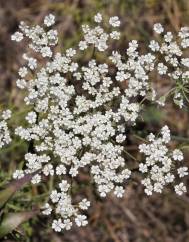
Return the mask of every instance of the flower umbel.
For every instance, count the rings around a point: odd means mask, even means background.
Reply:
[[[182,195],[186,190],[186,186],[182,183],[175,185],[177,179],[188,175],[188,167],[182,167],[176,168],[180,165],[174,162],[178,161],[180,163],[183,159],[183,155],[181,151],[177,149],[170,151],[167,146],[170,140],[170,131],[168,127],[164,126],[161,130],[161,136],[157,138],[151,133],[148,137],[149,144],[141,144],[139,147],[140,152],[145,154],[146,158],[144,162],[139,164],[139,171],[146,176],[142,181],[142,183],[145,187],[145,193],[152,196],[153,192],[162,193],[164,187],[170,184],[174,184],[175,191],[178,195]]]
[[[134,40],[130,41],[123,57],[117,50],[111,51],[111,43],[120,38],[120,33],[117,29],[121,23],[118,16],[111,17],[108,23],[104,24],[103,16],[98,12],[94,18],[95,26],[82,25],[83,37],[75,48],[70,48],[65,51],[57,52],[54,47],[58,44],[58,32],[51,27],[55,24],[55,16],[50,14],[44,18],[44,26],[35,25],[31,27],[22,21],[19,27],[20,31],[13,34],[12,39],[18,42],[25,38],[29,43],[29,48],[35,52],[35,58],[26,53],[22,56],[26,63],[18,70],[19,78],[16,83],[19,89],[25,90],[26,95],[24,99],[25,103],[31,108],[25,117],[27,123],[24,127],[20,126],[15,129],[15,134],[29,143],[28,151],[25,155],[25,168],[14,172],[13,177],[18,179],[29,173],[35,172],[31,182],[36,185],[44,181],[44,177],[51,182],[51,188],[49,192],[49,198],[42,207],[44,215],[53,216],[52,228],[56,231],[68,230],[75,224],[80,227],[88,224],[86,212],[90,205],[90,201],[86,198],[77,197],[77,189],[73,189],[81,172],[86,171],[90,174],[101,197],[106,197],[110,192],[119,198],[123,197],[128,179],[132,179],[132,173],[127,161],[133,157],[127,152],[127,135],[126,130],[131,129],[137,123],[142,105],[142,101],[146,99],[154,101],[156,97],[156,93],[152,86],[149,73],[157,70],[160,75],[171,75],[167,62],[176,67],[177,60],[175,56],[181,56],[180,48],[172,40],[172,36],[169,32],[165,36],[165,43],[161,45],[155,41],[150,41],[150,49],[154,53],[140,54],[138,48],[138,42]],[[183,183],[175,184],[175,179],[188,175],[188,167],[177,167],[177,163],[183,161],[183,153],[179,150],[169,151],[167,146],[170,141],[170,129],[165,125],[161,130],[161,137],[156,138],[152,133],[148,138],[149,143],[140,145],[139,148],[140,152],[145,154],[146,158],[144,162],[139,164],[139,170],[145,177],[142,181],[147,195],[157,192],[161,193],[166,184],[174,183],[176,194],[181,195],[187,190]],[[7,111],[2,114],[3,119],[0,123],[3,132],[0,141],[1,146],[10,142],[10,137],[5,121],[11,114]],[[78,58],[85,51],[91,51],[92,55],[85,64]],[[156,52],[168,54],[164,61],[157,63]],[[182,45],[187,45],[186,32],[182,29],[179,34],[183,40]],[[164,30],[160,24],[156,24],[153,29],[160,35]],[[98,60],[96,52],[103,53],[105,61]],[[189,66],[187,58],[181,60],[185,68]],[[38,61],[36,54],[43,58],[43,62]],[[177,69],[173,75],[176,76],[181,70]],[[182,74],[186,81],[187,71]],[[173,167],[177,169],[177,173],[172,172]],[[108,24],[108,28],[104,27]]]

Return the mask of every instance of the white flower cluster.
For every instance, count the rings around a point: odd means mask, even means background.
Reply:
[[[108,47],[108,43],[107,43],[109,39],[118,40],[120,37],[120,32],[113,30],[112,32],[108,33],[104,30],[104,28],[99,25],[95,26],[97,27],[92,28],[91,29],[89,25],[83,25],[82,28],[84,36],[84,40],[80,41],[79,45],[79,49],[82,50],[83,50],[87,49],[89,45],[92,45],[100,51],[105,51]],[[115,27],[119,27],[120,23],[120,21],[118,17],[116,16],[109,18],[109,22],[110,26]],[[94,16],[94,21],[99,24],[102,22],[102,16],[99,12],[98,14]]]
[[[0,148],[1,148],[5,145],[9,144],[11,141],[10,132],[7,124],[7,120],[10,119],[11,115],[11,111],[8,109],[4,111],[0,114]]]
[[[88,48],[92,44],[97,50],[101,51],[108,48],[107,40],[113,36],[117,35],[114,30],[109,36],[102,27],[98,26],[91,30],[89,26],[83,26],[84,40],[77,50],[71,48],[66,50],[65,54],[51,52],[52,59],[46,62],[45,67],[39,68],[35,59],[24,54],[24,58],[27,62],[27,66],[21,67],[19,71],[20,79],[17,80],[17,86],[22,89],[26,89],[28,94],[25,98],[26,105],[33,105],[34,109],[27,114],[26,119],[28,123],[28,127],[17,127],[15,132],[23,139],[34,143],[34,151],[30,151],[25,155],[26,167],[24,171],[20,170],[16,170],[12,177],[17,178],[21,178],[26,173],[38,172],[32,179],[32,183],[36,184],[42,181],[42,175],[47,176],[57,176],[59,181],[56,187],[60,188],[52,191],[50,195],[50,201],[45,205],[44,214],[51,214],[53,207],[57,218],[53,222],[52,227],[57,231],[64,229],[70,229],[74,221],[79,226],[83,226],[87,224],[86,216],[81,214],[80,211],[87,208],[90,204],[87,199],[83,199],[77,206],[74,202],[71,192],[72,188],[70,178],[72,179],[79,174],[79,170],[85,167],[89,168],[98,189],[100,196],[104,197],[112,190],[117,197],[122,197],[124,192],[123,184],[130,177],[131,171],[125,166],[125,158],[123,155],[125,136],[124,122],[128,122],[129,125],[133,124],[138,116],[139,108],[139,104],[130,100],[130,98],[137,95],[137,90],[134,95],[125,92],[121,97],[121,89],[118,82],[113,79],[109,73],[109,67],[107,63],[98,64],[95,59],[89,60],[88,64],[81,66],[75,61],[77,52],[86,48],[80,48],[84,43]],[[26,24],[21,23],[20,28],[25,35],[33,42],[29,45],[34,51],[42,53],[43,49],[47,47],[49,43],[49,33],[55,33],[48,29],[46,34],[44,27],[36,26],[29,28]],[[139,69],[142,64],[137,59],[138,69],[134,67],[134,62],[131,69],[127,68],[136,79],[139,74]],[[113,27],[117,27],[120,23],[118,17],[113,17],[108,21]],[[54,21],[53,16],[47,16],[44,21],[45,25],[49,27]],[[101,22],[102,15],[98,14],[94,17],[96,22]],[[31,79],[29,74],[30,70],[35,70],[35,76]],[[111,61],[116,62],[114,56],[111,56]],[[117,102],[117,108],[115,108],[114,102]],[[132,59],[131,52],[128,58]]]
[[[88,224],[87,218],[86,215],[84,215],[80,214],[80,210],[87,210],[90,205],[90,202],[86,199],[85,198],[81,201],[79,202],[77,206],[72,204],[72,199],[70,195],[68,193],[69,188],[70,190],[70,185],[66,180],[62,180],[59,184],[59,193],[57,190],[53,190],[50,196],[50,197],[52,204],[56,204],[56,213],[61,217],[57,220],[55,219],[52,224],[52,228],[56,231],[59,232],[63,229],[69,230],[72,227],[73,221],[73,219],[77,226],[84,226]],[[43,214],[47,215],[51,214],[52,210],[51,206],[47,202],[44,207]]]
[[[115,78],[118,82],[126,82],[127,80],[128,85],[126,89],[124,90],[125,94],[123,104],[124,108],[128,107],[127,106],[127,98],[135,97],[139,95],[143,97],[147,95],[148,91],[150,91],[148,72],[154,69],[154,61],[155,57],[151,54],[141,55],[140,56],[138,50],[137,52],[138,44],[137,42],[138,41],[134,40],[129,43],[129,47],[127,50],[127,58],[123,58],[127,60],[126,61],[122,61],[123,57],[116,51],[114,51],[110,57],[112,61],[116,66],[117,70]],[[137,101],[134,105],[135,106],[135,111],[138,112],[138,105]],[[129,105],[132,110],[131,106],[133,106],[133,105]]]
[[[154,24],[154,31],[158,34],[163,35],[163,41],[159,40],[152,40],[149,46],[155,56],[156,56],[155,61],[155,70],[162,76],[166,78],[170,78],[170,84],[172,85],[169,92],[170,95],[173,95],[173,99],[176,104],[181,108],[183,107],[184,103],[184,99],[188,102],[188,96],[187,98],[188,93],[189,79],[189,58],[186,57],[189,45],[189,27],[182,27],[176,36],[171,32],[166,32],[160,23]],[[166,93],[158,102],[161,105],[165,105]]]
[[[51,226],[57,232],[70,229],[74,223],[78,226],[85,226],[87,222],[87,216],[81,212],[89,207],[90,203],[86,198],[77,203],[72,192],[73,180],[84,169],[89,171],[101,197],[105,197],[108,193],[112,192],[118,197],[122,197],[125,191],[124,187],[127,181],[131,176],[131,172],[127,165],[127,160],[125,143],[126,137],[125,128],[134,125],[139,115],[141,104],[137,101],[156,92],[150,86],[148,73],[154,70],[155,56],[149,53],[140,55],[138,51],[138,44],[136,40],[131,41],[123,58],[116,50],[107,56],[107,63],[97,61],[94,52],[107,50],[110,39],[119,39],[120,33],[115,30],[120,24],[120,19],[116,16],[109,18],[109,26],[114,29],[110,33],[104,28],[102,15],[99,13],[93,18],[97,26],[93,27],[86,25],[82,27],[84,36],[75,49],[71,48],[63,52],[54,52],[52,47],[56,45],[58,41],[57,31],[49,29],[55,22],[55,17],[51,14],[45,17],[44,27],[36,26],[30,27],[21,21],[20,28],[21,32],[17,32],[12,36],[12,40],[19,41],[24,37],[30,40],[29,47],[42,55],[45,59],[43,66],[39,65],[36,59],[25,54],[23,56],[26,61],[26,65],[20,68],[18,73],[20,77],[17,81],[17,86],[21,89],[26,89],[25,103],[33,108],[25,117],[28,124],[26,127],[18,126],[14,132],[29,143],[28,153],[25,154],[26,170],[16,170],[13,176],[15,178],[21,178],[27,173],[37,172],[32,179],[33,185],[43,181],[43,176],[49,177],[56,176],[54,190],[50,192],[49,202],[45,204],[43,213],[47,215],[52,213],[55,217]],[[84,64],[78,59],[84,50],[89,48],[93,51],[93,56]],[[187,172],[184,168],[178,171],[183,174]],[[179,190],[182,185],[174,188]],[[112,75],[112,67],[115,71]]]
[[[183,159],[183,155],[181,151],[177,149],[170,151],[167,146],[170,140],[170,131],[168,127],[164,126],[161,130],[160,137],[156,138],[154,134],[151,133],[148,137],[149,144],[141,144],[139,147],[140,152],[145,154],[146,157],[145,162],[139,164],[139,170],[142,174],[147,176],[142,180],[142,183],[145,187],[145,192],[147,195],[151,195],[155,192],[158,193],[162,193],[163,188],[168,185],[173,183],[174,185],[175,191],[179,196],[186,192],[186,186],[181,181],[177,186],[175,183],[178,179],[188,175],[188,167],[180,167],[180,164]]]
[[[58,41],[58,35],[56,30],[51,30],[51,29],[47,31],[46,30],[45,26],[43,29],[41,26],[37,25],[33,27],[30,28],[25,22],[21,22],[19,28],[21,32],[16,31],[16,33],[12,35],[11,39],[15,41],[19,42],[25,37],[29,38],[32,42],[29,46],[32,49],[36,52],[40,52],[43,57],[51,57],[52,55],[52,47],[56,45]],[[44,20],[44,25],[48,27],[49,27],[55,23],[55,19],[54,15],[50,14],[51,15],[46,16]]]

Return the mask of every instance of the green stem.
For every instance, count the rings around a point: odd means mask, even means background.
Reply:
[[[138,139],[146,143],[148,143],[146,142],[148,141],[143,138],[135,134],[133,136]]]
[[[137,161],[137,159],[128,152],[125,150],[123,150],[124,153],[134,160]]]

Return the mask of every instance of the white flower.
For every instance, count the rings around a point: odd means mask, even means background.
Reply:
[[[158,42],[157,42],[153,40],[151,42],[150,40],[150,45],[149,46],[151,50],[155,52],[155,51],[159,51],[160,48]]]
[[[158,182],[154,184],[154,191],[158,193],[162,193],[163,188],[163,184],[162,186],[161,182]]]
[[[89,209],[88,208],[90,205],[90,201],[86,200],[88,199],[84,199],[79,203],[79,207],[83,210]]]
[[[24,89],[26,86],[27,85],[25,80],[23,79],[18,79],[16,82],[17,87],[21,89]]]
[[[44,166],[43,171],[42,171],[45,176],[51,175],[52,177],[54,174],[54,170],[52,164],[48,164]]]
[[[167,69],[167,65],[166,67],[163,63],[159,63],[157,68],[160,75],[166,74],[168,67]]]
[[[112,31],[110,34],[110,37],[115,40],[119,40],[120,38],[120,32],[116,31]]]
[[[173,174],[168,173],[165,177],[166,184],[167,183],[172,183],[174,181],[175,177]]]
[[[182,65],[187,66],[185,67],[189,67],[189,58],[182,58],[181,61]]]
[[[78,174],[78,170],[77,167],[72,167],[69,172],[69,174],[73,177],[74,177]]]
[[[114,192],[115,195],[119,198],[123,197],[124,192],[124,188],[121,186],[116,186]]]
[[[163,142],[168,143],[170,140],[170,131],[167,125],[165,125],[161,130],[161,131]]]
[[[37,60],[33,58],[28,58],[28,67],[32,70],[34,70],[37,66]]]
[[[60,197],[60,193],[59,193],[55,190],[54,189],[51,193],[50,197],[53,203],[57,203],[58,202]]]
[[[64,223],[64,227],[66,230],[70,230],[72,226],[72,223],[70,219],[66,219],[62,222]]]
[[[99,13],[98,13],[94,16],[94,20],[96,23],[100,23],[102,20],[102,15]]]
[[[148,196],[151,196],[153,191],[153,186],[149,185],[151,186],[147,186],[144,191]]]
[[[175,186],[175,190],[176,194],[180,195],[180,196],[184,194],[182,193],[186,193],[187,189],[186,191],[186,186],[182,183],[179,184]]]
[[[1,116],[2,120],[0,122],[0,148],[1,148],[5,145],[9,144],[11,141],[10,133],[7,122],[7,118],[8,120],[11,114],[10,110],[6,110],[2,112]]]
[[[119,81],[123,81],[127,79],[128,77],[129,76],[125,73],[123,72],[125,71],[118,71],[116,76],[116,80]]]
[[[41,53],[43,57],[51,57],[52,56],[52,52],[50,48],[51,47],[45,46],[47,47],[42,47],[41,49]]]
[[[63,224],[61,219],[57,219],[59,220],[53,220],[52,227],[56,232],[62,232],[60,231],[64,228],[64,224]]]
[[[177,169],[178,174],[180,178],[181,178],[188,175],[188,167],[181,167]]]
[[[171,32],[167,32],[164,36],[165,41],[167,42],[171,42],[173,38],[173,36]]]
[[[68,57],[72,57],[76,54],[76,50],[74,49],[70,48],[66,50],[66,56]]]
[[[52,209],[48,203],[46,203],[42,209],[44,210],[41,212],[45,215],[50,215],[52,211]]]
[[[70,186],[70,184],[67,184],[69,183],[65,180],[61,180],[63,181],[60,183],[59,182],[59,187],[62,192],[64,192],[68,191],[68,190]]]
[[[20,32],[15,32],[11,37],[12,42],[13,41],[20,42],[23,38],[23,34]]]
[[[152,142],[155,140],[155,135],[152,133],[150,133],[147,138],[148,138],[149,141]]]
[[[11,118],[12,111],[8,109],[2,112],[2,117],[5,121],[6,120]]]
[[[153,28],[156,33],[161,34],[164,30],[164,29],[160,23],[155,23],[157,24],[154,24]]]
[[[46,16],[44,20],[44,24],[48,27],[52,26],[53,24],[54,26],[55,20],[55,16],[52,14],[50,14]]]
[[[64,165],[60,165],[56,167],[56,173],[57,175],[61,175],[66,174],[66,169]]]
[[[119,27],[120,25],[120,21],[118,17],[119,16],[113,16],[115,17],[110,17],[109,22],[109,24],[113,26],[114,27]]]
[[[125,135],[121,134],[120,134],[116,136],[116,142],[121,143],[125,141],[126,137]]]
[[[31,112],[28,113],[26,117],[26,120],[29,122],[27,123],[34,124],[36,122],[37,116],[36,112],[31,111]]]
[[[16,170],[13,174],[13,178],[16,179],[22,179],[20,178],[24,177],[24,173],[23,170]]]
[[[87,49],[88,45],[87,47],[87,42],[85,41],[80,41],[79,44],[79,49],[82,50],[83,50]]]
[[[38,184],[41,180],[41,176],[37,174],[33,176],[32,181],[31,179],[32,184]]]
[[[77,215],[75,219],[75,221],[78,227],[85,226],[89,223],[88,222],[86,219],[88,218],[84,215]]]
[[[172,156],[174,160],[182,161],[183,159],[183,154],[180,150],[176,149],[173,151],[173,156]]]
[[[19,74],[22,78],[26,76],[28,73],[28,71],[26,67],[22,67],[21,69],[20,67],[18,74],[19,72]]]
[[[148,168],[146,164],[140,163],[139,166],[139,171],[143,172],[141,173],[146,173],[148,170]]]

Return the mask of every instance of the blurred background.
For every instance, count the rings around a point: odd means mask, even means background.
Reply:
[[[18,28],[19,22],[23,20],[31,24],[38,24],[42,23],[44,16],[50,12],[56,15],[57,21],[56,27],[58,28],[61,39],[61,44],[63,49],[74,46],[78,42],[81,37],[81,24],[92,22],[93,17],[97,12],[101,12],[106,19],[110,16],[117,15],[121,18],[122,22],[121,30],[122,34],[121,40],[115,45],[123,51],[127,48],[128,41],[134,39],[138,40],[145,51],[145,46],[153,36],[152,28],[154,23],[160,22],[169,30],[176,32],[182,26],[189,25],[189,0],[53,0],[0,0],[0,102],[2,106],[8,106],[14,104],[19,114],[17,121],[18,123],[23,116],[19,112],[24,106],[22,94],[16,87],[17,71],[22,62],[22,55],[26,49],[25,43],[19,45],[12,42],[10,37]],[[180,198],[170,192],[148,198],[144,195],[142,187],[132,183],[127,186],[126,193],[123,199],[119,200],[110,195],[107,199],[101,200],[94,196],[90,190],[88,192],[92,203],[92,207],[89,213],[89,226],[82,228],[74,228],[70,231],[60,235],[55,234],[47,225],[47,221],[42,217],[37,218],[25,224],[18,230],[19,236],[13,234],[3,241],[65,242],[189,242],[189,198],[188,194]],[[175,105],[169,102],[164,109],[156,109],[151,105],[143,112],[143,119],[137,127],[138,131],[143,130],[140,135],[144,135],[149,131],[158,132],[160,127],[165,124],[169,125],[174,135],[174,139],[173,146],[178,143],[189,143],[189,118],[187,110],[180,110]],[[13,170],[17,167],[23,157],[26,147],[18,141],[14,141],[14,145],[10,148],[0,152],[0,178],[1,182],[5,182],[5,175],[9,178]],[[163,90],[166,85],[166,80],[157,80],[159,88]],[[189,166],[189,152],[185,151],[185,161]],[[127,149],[135,150],[136,144],[131,143]],[[10,205],[9,209],[16,209]],[[36,193],[35,188],[31,195]]]

